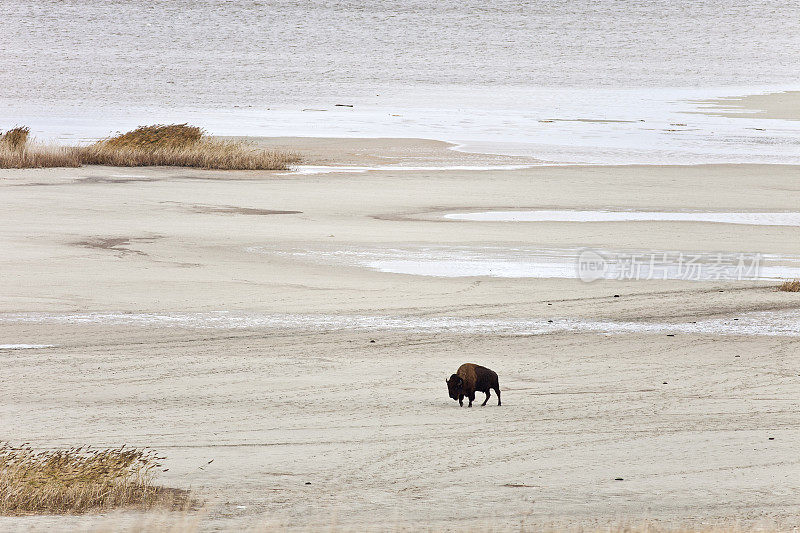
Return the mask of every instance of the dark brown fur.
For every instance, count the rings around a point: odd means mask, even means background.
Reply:
[[[471,407],[475,397],[475,392],[485,392],[486,398],[482,405],[485,406],[490,396],[490,390],[494,389],[498,398],[498,405],[501,405],[498,375],[495,372],[485,367],[471,363],[465,363],[459,367],[456,373],[446,380],[448,387],[449,395],[453,400],[458,400],[460,405],[463,406],[463,400],[466,396],[469,401],[468,407]]]

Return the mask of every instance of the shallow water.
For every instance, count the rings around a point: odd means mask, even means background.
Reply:
[[[640,221],[672,221],[705,222],[733,224],[777,226],[800,226],[800,213],[789,212],[672,212],[638,211],[585,210],[528,210],[524,211],[490,211],[466,213],[452,213],[444,215],[443,218],[453,220],[491,222],[617,222]]]
[[[580,248],[560,248],[443,246],[421,246],[300,249],[288,252],[267,247],[251,247],[246,250],[255,253],[274,254],[308,262],[358,267],[387,273],[442,277],[560,278],[571,278],[592,281],[599,279],[638,280],[729,281],[774,281],[800,278],[800,256],[771,254],[714,252],[592,249]]]
[[[454,141],[467,151],[530,155],[547,162],[598,163],[800,162],[800,124],[788,121],[728,118],[686,114],[704,107],[693,100],[799,88],[800,4],[790,0],[613,1],[567,0],[533,3],[512,1],[486,2],[445,0],[438,2],[275,0],[83,1],[7,0],[0,4],[0,110],[0,129],[16,124],[29,124],[37,136],[71,141],[95,138],[145,123],[190,121],[220,135],[389,136],[433,138]]]
[[[292,329],[318,331],[350,330],[355,331],[406,331],[428,333],[535,335],[568,332],[594,332],[600,334],[667,333],[737,335],[800,336],[800,310],[776,312],[749,312],[730,318],[709,319],[692,322],[666,323],[623,321],[599,321],[576,319],[491,319],[444,316],[438,317],[363,315],[267,314],[236,312],[172,313],[6,313],[0,314],[0,323],[70,324],[167,328],[216,329]]]

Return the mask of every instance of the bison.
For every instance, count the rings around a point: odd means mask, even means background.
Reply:
[[[498,377],[495,372],[482,366],[471,363],[465,363],[459,367],[456,373],[446,380],[450,397],[455,400],[459,401],[460,406],[463,406],[463,400],[466,395],[469,401],[468,407],[471,407],[474,400],[476,391],[485,392],[486,398],[482,405],[485,406],[490,397],[490,389],[494,389],[497,395],[499,407],[501,405],[501,401]]]

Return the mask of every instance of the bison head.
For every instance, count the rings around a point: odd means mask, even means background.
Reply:
[[[462,393],[463,379],[456,374],[453,374],[449,379],[445,379],[448,387],[449,395],[452,399],[457,400]]]

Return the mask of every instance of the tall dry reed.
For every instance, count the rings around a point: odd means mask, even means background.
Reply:
[[[149,509],[153,508],[186,509],[192,505],[188,492],[153,485],[154,472],[161,466],[158,456],[152,451],[126,447],[98,450],[82,447],[65,450],[36,451],[28,446],[15,447],[5,443],[0,445],[0,515],[57,514],[79,514],[121,508]]]
[[[222,170],[285,170],[299,160],[293,155],[283,152],[251,148],[242,143],[204,139],[195,143],[184,145],[157,145],[147,148],[111,145],[102,142],[83,148],[81,152],[81,160],[83,164],[128,167],[151,166],[172,166]]]
[[[27,143],[30,131],[28,127],[23,126],[21,127],[16,127],[0,135],[0,145],[2,145],[9,150],[16,151],[22,150]]]
[[[82,148],[76,147],[49,145],[29,142],[19,148],[14,148],[4,143],[0,143],[0,168],[41,168],[64,167],[80,167],[82,163]]]
[[[184,124],[140,126],[133,130],[104,140],[98,143],[110,148],[136,148],[146,150],[150,148],[183,147],[197,143],[202,139],[204,133],[201,128]]]

